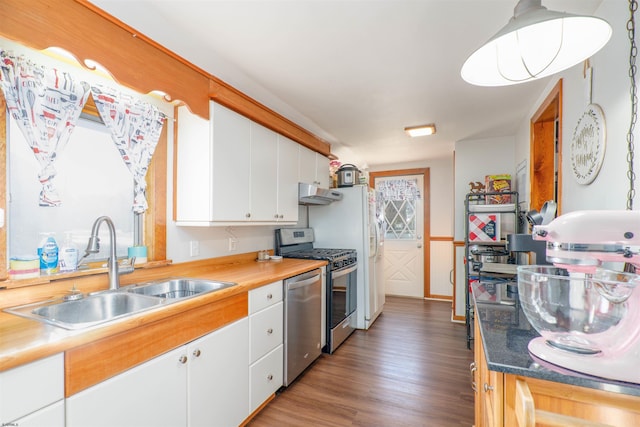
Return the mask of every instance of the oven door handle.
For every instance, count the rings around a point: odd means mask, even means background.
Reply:
[[[357,264],[356,264],[346,269],[337,271],[332,273],[331,275],[332,279],[338,278],[348,274],[356,270],[357,268]]]

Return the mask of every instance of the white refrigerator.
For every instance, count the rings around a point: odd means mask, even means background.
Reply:
[[[323,248],[356,249],[358,258],[357,279],[357,294],[356,329],[368,329],[382,312],[385,300],[385,293],[383,269],[384,265],[384,219],[381,205],[376,198],[375,192],[365,185],[357,185],[352,187],[345,187],[336,189],[344,194],[343,199],[327,205],[309,206],[308,210],[309,218],[309,225],[314,231],[314,247]]]

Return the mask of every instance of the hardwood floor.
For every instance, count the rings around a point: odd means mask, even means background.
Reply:
[[[466,349],[464,325],[450,323],[451,303],[392,297],[387,297],[384,312],[368,331],[358,330],[331,355],[323,354],[312,367],[267,405],[248,425],[252,427],[297,426],[332,426],[393,427],[397,426],[470,427],[473,423],[473,393],[470,382],[469,364],[473,359],[472,351]]]

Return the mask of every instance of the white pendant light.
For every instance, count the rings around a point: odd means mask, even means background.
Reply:
[[[502,29],[465,61],[461,71],[462,78],[472,84],[482,86],[502,86],[516,84],[548,76],[568,68],[581,62],[590,57],[603,47],[611,37],[612,29],[606,21],[596,17],[575,15],[562,12],[550,11],[541,5],[541,0],[520,0],[514,9],[514,15]]]

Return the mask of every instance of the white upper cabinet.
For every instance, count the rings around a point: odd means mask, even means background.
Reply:
[[[178,138],[176,149],[176,217],[177,225],[236,225],[262,223],[295,223],[298,219],[297,185],[298,181],[298,144],[216,103],[211,102],[209,122],[192,114],[184,107],[178,108]]]
[[[299,181],[309,184],[314,184],[324,188],[329,188],[330,184],[329,159],[326,157],[314,151],[303,146],[299,146]]]
[[[298,182],[299,144],[283,136],[278,135],[278,152],[277,175],[278,179],[277,204],[278,221],[283,222],[298,222]]]
[[[238,114],[216,103],[210,103],[210,116],[212,156],[212,168],[211,221],[251,221],[250,191],[251,187],[250,175],[251,135],[251,121],[245,117]]]
[[[278,135],[274,132],[258,124],[251,122],[251,162],[250,166],[251,180],[250,178],[251,186],[250,190],[251,196],[251,220],[256,221],[277,221],[278,217],[277,199],[278,185],[277,181],[278,175],[277,167],[278,163]]]

